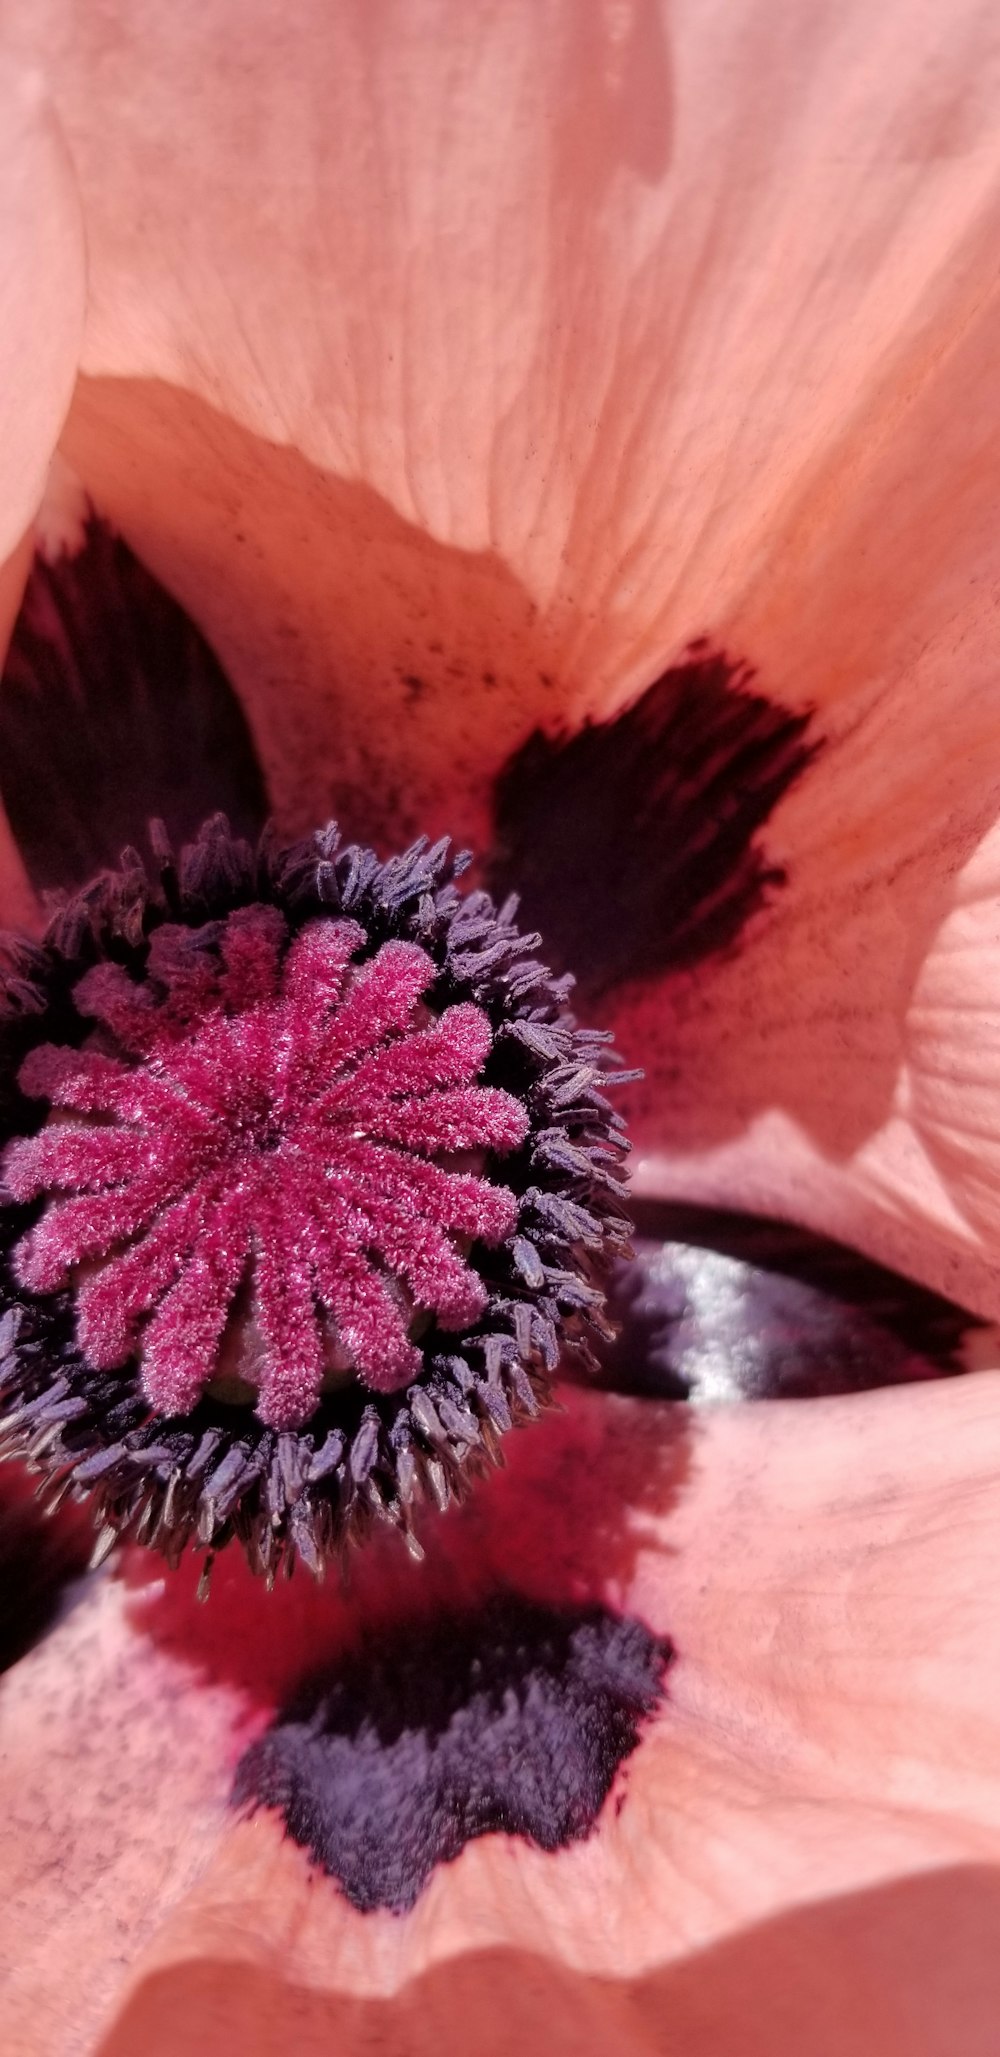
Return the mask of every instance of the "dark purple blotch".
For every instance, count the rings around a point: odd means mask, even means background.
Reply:
[[[0,685],[0,795],[32,883],[40,890],[80,886],[132,844],[143,844],[149,818],[162,818],[177,844],[192,838],[207,815],[223,810],[239,835],[259,833],[268,811],[264,782],[244,712],[219,662],[186,613],[107,525],[91,517],[82,549],[50,563],[38,555],[31,572]]]
[[[755,689],[749,668],[698,642],[627,710],[610,722],[589,723],[574,734],[533,733],[508,762],[496,784],[494,847],[487,874],[494,893],[519,892],[523,925],[539,929],[556,970],[572,970],[583,993],[591,999],[624,982],[682,970],[731,945],[751,916],[785,877],[756,840],[776,804],[809,763],[818,746],[806,737],[810,716],[776,706]]]
[[[965,1338],[982,1324],[965,1309],[838,1244],[785,1224],[693,1207],[637,1202],[630,1208],[637,1225],[635,1263],[618,1267],[612,1282],[608,1309],[619,1330],[615,1340],[601,1347],[601,1383],[616,1391],[698,1401],[818,1397],[955,1374],[963,1369],[961,1351]]]
[[[622,1763],[636,1747],[641,1725],[660,1701],[671,1648],[636,1619],[615,1616],[596,1606],[555,1611],[506,1596],[471,1617],[436,1619],[431,1626],[397,1630],[392,1640],[373,1643],[309,1689],[242,1758],[234,1785],[235,1802],[278,1808],[289,1833],[340,1886],[355,1908],[404,1911],[413,1906],[435,1867],[454,1858],[473,1837],[500,1830],[551,1852],[590,1834]]]
[[[32,1496],[30,1483],[19,1470],[0,1474],[0,1673],[16,1663],[62,1619],[84,1588],[91,1540],[80,1523],[46,1515]]]

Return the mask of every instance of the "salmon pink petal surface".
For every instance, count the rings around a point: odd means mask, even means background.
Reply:
[[[97,1589],[7,1681],[1,1698],[5,1973],[0,2015],[7,2047],[53,2057],[70,2050],[163,2052],[229,2035],[255,2057],[277,2057],[292,2022],[302,2051],[365,2050],[377,2035],[403,2056],[476,2043],[495,2057],[523,2048],[669,2050],[677,2031],[698,2057],[765,2056],[793,2022],[810,2057],[850,2044],[865,2056],[946,2057],[955,2047],[986,2052],[999,1999],[993,1946],[1000,1808],[996,1774],[995,1488],[996,1381],[988,1376],[834,1401],[700,1413],[583,1396],[512,1450],[512,1463],[433,1537],[406,1595],[380,1552],[359,1559],[360,1581],[346,1597],[296,1583],[269,1596],[228,1558],[207,1609],[194,1603],[192,1580],[149,1580],[143,1569]],[[363,1617],[380,1632],[483,1600],[499,1586],[543,1607],[600,1597],[639,1614],[676,1644],[666,1695],[589,1837],[554,1856],[494,1832],[440,1869],[410,1914],[361,1914],[283,1833],[273,1813],[233,1818],[227,1801],[236,1760],[310,1664],[351,1648]]]
[[[76,167],[92,259],[87,334],[66,447],[91,493],[206,629],[247,706],[281,821],[299,828],[336,808],[355,835],[455,832],[489,843],[493,785],[532,730],[572,733],[587,716],[616,717],[700,636],[754,667],[768,698],[797,715],[818,709],[811,769],[776,810],[768,835],[787,890],[729,963],[631,993],[627,1010],[654,1061],[643,1121],[648,1185],[803,1216],[995,1313],[998,1098],[966,1044],[970,970],[982,1026],[991,1016],[995,786],[991,707],[997,432],[992,254],[999,175],[996,28],[990,7],[899,0],[883,11],[740,5],[501,6],[470,14],[454,0],[313,6],[289,39],[264,9],[215,6],[197,25],[151,0],[121,16],[45,3],[7,11],[9,46],[44,73]]]

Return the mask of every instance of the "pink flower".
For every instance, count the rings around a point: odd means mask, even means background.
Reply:
[[[208,634],[245,707],[282,829],[298,833],[336,811],[373,840],[446,832],[488,848],[493,784],[528,738],[611,723],[700,637],[756,668],[756,691],[809,725],[810,758],[770,813],[765,854],[786,875],[726,950],[607,987],[601,1012],[647,1077],[636,1112],[639,1192],[775,1213],[828,1233],[995,1318],[1000,1177],[997,908],[995,203],[1000,163],[993,14],[893,0],[888,10],[528,0],[342,0],[289,18],[262,7],[78,9],[36,0],[4,18],[0,327],[0,631],[10,630],[30,560],[30,531],[56,441],[96,503]],[[196,1613],[185,1581],[100,1583],[4,1684],[6,2047],[33,2052],[425,2048],[938,2053],[988,2050],[998,2007],[990,1932],[997,1848],[995,1374],[844,1399],[701,1413],[589,1394],[518,1442],[511,1468],[434,1531],[424,1567],[374,1553],[347,1601],[294,1588],[270,1600],[227,1563],[209,1610]],[[347,1648],[361,1612],[381,1626],[490,1593],[501,1578],[535,1601],[614,1600],[676,1644],[667,1692],[594,1836],[553,1856],[495,1834],[471,1843],[406,1916],[358,1914],[264,1815],[235,1822],[226,1810],[233,1762],[313,1657]],[[31,891],[11,837],[0,874],[8,918],[31,919]]]

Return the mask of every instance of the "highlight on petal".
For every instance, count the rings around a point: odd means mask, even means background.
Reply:
[[[190,1888],[224,1831],[224,1801],[218,1774],[233,1716],[234,1696],[223,1689],[189,1694],[190,1676],[131,1632],[119,1588],[97,1580],[66,1620],[5,1676],[0,1701],[6,1830],[0,1863],[7,1895],[0,1933],[0,2019],[5,2047],[43,2057],[63,2057],[74,2041],[84,2049],[115,2002],[123,1961],[153,1932],[165,1905]],[[174,1719],[165,1719],[173,1696]]]
[[[836,1401],[692,1412],[575,1394],[568,1413],[513,1446],[511,1466],[431,1535],[426,1561],[401,1573],[375,1550],[347,1592],[293,1584],[268,1597],[227,1560],[204,1608],[185,1575],[97,1584],[69,1619],[9,1675],[0,1698],[4,1973],[0,2009],[4,2045],[51,2057],[75,2045],[112,2057],[211,2046],[221,2028],[248,2057],[278,2057],[294,2027],[297,2049],[365,2051],[379,2039],[399,2057],[478,2047],[496,2057],[521,2049],[649,2052],[679,2034],[698,2057],[766,2057],[789,2037],[810,2057],[849,2047],[865,2056],[935,2057],[988,2048],[1000,1995],[994,1940],[1000,1829],[998,1726],[1000,1519],[994,1479],[1000,1380],[986,1376]],[[588,1837],[552,1854],[500,1833],[478,1838],[438,1871],[410,1914],[360,1913],[281,1831],[279,1814],[226,1815],[234,1763],[315,1667],[409,1621],[431,1627],[444,1606],[480,1604],[500,1587],[537,1606],[598,1598],[638,1615],[677,1647],[666,1698]]]
[[[907,1067],[900,1099],[929,1166],[954,1201],[967,1228],[995,1259],[1000,1246],[1000,822],[993,826],[953,882],[949,903],[920,967],[906,1021]]]
[[[997,1329],[944,1298],[830,1240],[776,1221],[679,1204],[633,1202],[635,1260],[615,1267],[608,1302],[614,1333],[600,1348],[600,1384],[609,1391],[710,1405],[752,1400],[828,1397],[958,1374],[997,1363]]]
[[[51,455],[67,409],[78,364],[83,322],[84,274],[82,225],[70,161],[37,72],[23,68],[0,52],[0,545],[0,562],[18,546],[41,501]]]

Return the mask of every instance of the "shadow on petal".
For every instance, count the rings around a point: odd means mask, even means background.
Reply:
[[[83,1592],[91,1541],[86,1521],[75,1507],[64,1507],[54,1514],[45,1514],[34,1495],[34,1481],[23,1467],[7,1464],[0,1475],[0,1674],[14,1664],[62,1619]]]
[[[190,1558],[168,1578],[146,1552],[132,1551],[126,1561],[133,1624],[166,1652],[196,1666],[204,1681],[239,1687],[261,1713],[268,1712],[317,1669],[355,1651],[361,1637],[434,1620],[443,1609],[474,1608],[493,1595],[508,1592],[549,1605],[616,1602],[627,1593],[639,1556],[653,1547],[669,1553],[653,1531],[684,1494],[694,1463],[699,1424],[689,1410],[564,1390],[566,1413],[554,1413],[513,1440],[506,1466],[481,1482],[464,1505],[425,1519],[419,1531],[426,1557],[414,1565],[394,1532],[378,1535],[351,1555],[339,1590],[304,1578],[280,1583],[270,1595],[232,1550],[218,1559],[207,1606],[195,1597],[201,1560]],[[658,1634],[669,1634],[669,1617],[648,1624]]]
[[[557,715],[569,695],[555,680],[555,646],[532,599],[497,554],[448,546],[400,515],[369,484],[326,473],[296,451],[253,434],[204,402],[162,381],[82,379],[63,445],[98,509],[119,528],[143,562],[182,603],[217,653],[246,711],[281,829],[302,831],[335,812],[348,836],[391,851],[418,833],[449,833],[483,846],[489,825],[491,779],[550,704]]]
[[[684,2057],[774,2057],[775,2050],[794,2050],[797,2057],[886,2057],[954,2057],[992,2057],[1000,2008],[1000,1969],[994,1940],[1000,1915],[1000,1868],[972,1865],[951,1867],[795,1909],[630,1982],[591,1977],[538,1953],[495,1947],[465,1954],[431,1967],[388,1998],[316,1989],[241,1960],[199,1959],[149,1970],[98,2047],[97,2057],[176,2057],[190,2048],[212,2050],[219,2057],[313,2057],[380,2050],[397,2057],[436,2057],[473,2048],[484,2057],[545,2050],[547,2057],[599,2057],[684,2052]]]
[[[144,845],[149,818],[162,818],[176,846],[194,838],[206,817],[224,811],[238,835],[258,835],[269,810],[241,708],[213,654],[188,617],[105,524],[91,517],[78,548],[68,548],[50,563],[42,553],[35,558],[9,648],[0,687],[0,795],[32,883],[37,890],[82,886],[129,844]]]

